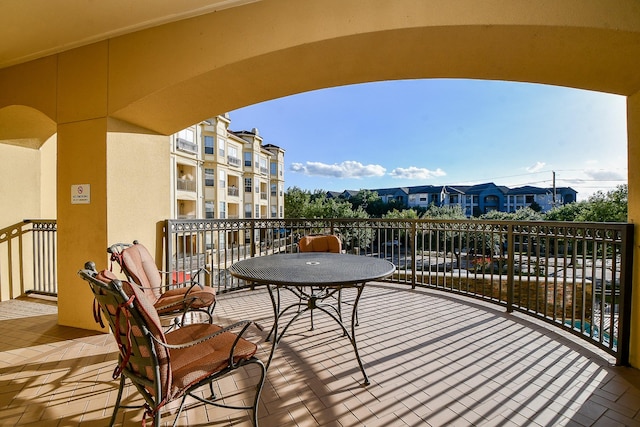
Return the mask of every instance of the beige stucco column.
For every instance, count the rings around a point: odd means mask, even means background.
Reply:
[[[640,270],[638,266],[640,262],[640,172],[639,167],[640,163],[640,92],[627,98],[628,144],[628,180],[629,184],[628,205],[628,216],[629,222],[635,223],[634,256],[631,321],[630,364],[635,367],[640,367]]]
[[[169,205],[168,140],[166,136],[153,135],[107,117],[108,93],[108,43],[104,42],[60,54],[58,68],[58,158],[57,181],[58,257],[58,318],[60,324],[88,329],[99,329],[92,316],[92,295],[87,285],[76,273],[89,260],[94,261],[99,269],[108,267],[107,246],[112,243],[140,239],[153,250],[159,235],[158,224],[169,215]]]

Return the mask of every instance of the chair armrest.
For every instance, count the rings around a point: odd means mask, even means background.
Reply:
[[[235,335],[237,336],[232,347],[232,351],[235,346],[235,344],[248,328],[251,324],[256,322],[248,320],[242,320],[219,330],[214,333],[206,335],[195,340],[183,343],[177,344],[170,344],[159,341],[154,335],[150,335],[153,340],[164,347],[170,349],[182,349],[194,346],[202,343],[208,340],[220,335],[225,332],[229,332],[243,325],[241,332]]]

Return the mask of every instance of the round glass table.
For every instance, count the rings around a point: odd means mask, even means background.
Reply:
[[[311,252],[304,253],[276,254],[251,258],[236,262],[228,269],[231,275],[249,282],[266,285],[272,302],[274,313],[274,323],[267,339],[272,339],[272,349],[266,366],[269,366],[277,345],[291,324],[308,310],[312,315],[315,309],[327,314],[338,324],[351,343],[366,386],[369,381],[359,354],[355,334],[358,302],[367,282],[387,277],[395,272],[395,265],[387,260],[370,257],[346,254]],[[343,323],[341,305],[343,288],[356,288],[356,296],[353,303],[350,331]],[[298,301],[283,308],[280,303],[280,289],[285,289],[298,297]],[[297,311],[280,332],[278,326],[282,316],[295,309]]]

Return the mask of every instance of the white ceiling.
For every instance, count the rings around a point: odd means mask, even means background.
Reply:
[[[261,0],[0,0],[0,68],[10,66],[142,29]]]

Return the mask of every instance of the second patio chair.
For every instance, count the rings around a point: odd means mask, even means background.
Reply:
[[[144,399],[143,426],[147,417],[153,417],[155,427],[160,427],[160,410],[169,403],[179,399],[180,403],[173,425],[179,418],[188,396],[201,402],[215,406],[252,411],[252,424],[257,427],[257,407],[266,374],[265,366],[255,355],[258,346],[242,337],[253,322],[245,320],[226,327],[206,323],[190,324],[169,332],[163,332],[159,316],[144,292],[138,287],[126,281],[112,280],[109,271],[96,272],[94,263],[88,262],[79,274],[90,286],[95,298],[94,307],[94,319],[104,327],[102,320],[104,316],[118,345],[119,357],[113,376],[114,380],[120,377],[119,388],[109,426],[114,426],[119,408],[131,408],[121,404],[126,378],[132,383]],[[259,372],[245,370],[238,382],[243,383],[250,377],[257,378],[251,405],[243,405],[234,393],[230,401],[225,401],[224,396],[216,397],[213,382],[249,364],[259,367]],[[199,390],[204,386],[208,386],[212,396],[206,399]]]
[[[317,252],[342,253],[342,244],[340,239],[337,235],[328,234],[326,235],[308,235],[301,238],[298,243],[299,252]],[[342,302],[342,288],[338,292],[338,315],[342,321],[342,312],[341,308]],[[313,310],[311,310],[311,329],[313,329]],[[356,324],[358,323],[357,318],[357,313],[355,313]]]
[[[168,285],[163,284],[162,272],[158,269],[154,260],[146,247],[136,241],[132,245],[120,243],[110,246],[107,250],[111,255],[111,261],[115,261],[119,265],[129,281],[141,287],[157,311],[160,316],[175,316],[175,323],[179,326],[183,325],[187,314],[194,312],[204,313],[208,318],[209,323],[213,323],[213,312],[216,302],[216,294],[214,288],[202,285],[194,279],[181,283],[175,283]]]

